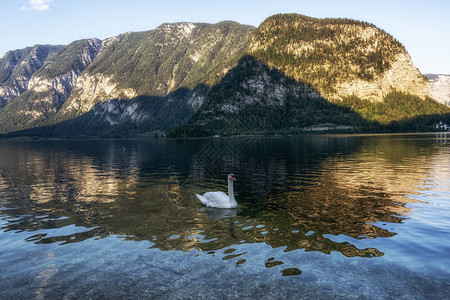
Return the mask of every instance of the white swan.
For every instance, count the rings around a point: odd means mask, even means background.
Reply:
[[[196,194],[197,198],[205,205],[208,207],[223,208],[237,208],[237,203],[234,197],[233,185],[233,181],[237,181],[233,174],[229,174],[227,178],[228,180],[228,195],[223,192],[208,192],[203,195]]]

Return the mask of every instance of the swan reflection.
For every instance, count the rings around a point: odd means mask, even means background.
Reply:
[[[215,220],[227,218],[232,218],[236,217],[237,213],[237,210],[235,209],[212,208],[210,208],[212,207],[203,207],[198,210],[202,212],[210,219]]]

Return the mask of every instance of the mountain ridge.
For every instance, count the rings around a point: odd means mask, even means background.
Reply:
[[[227,122],[241,114],[230,115],[230,109],[246,111],[251,115],[259,109],[259,114],[270,111],[286,111],[289,107],[302,116],[287,112],[290,122],[280,122],[274,114],[270,123],[279,129],[328,123],[332,120],[364,128],[375,122],[386,124],[431,114],[446,114],[448,110],[429,98],[431,94],[430,84],[412,63],[406,49],[394,38],[372,24],[348,19],[318,19],[295,14],[269,16],[258,28],[227,20],[214,24],[185,22],[165,23],[150,31],[130,32],[103,40],[89,39],[76,41],[66,46],[48,46],[47,55],[42,55],[34,66],[31,58],[27,61],[24,49],[6,53],[0,62],[0,133],[16,132],[20,134],[43,135],[44,129],[66,136],[80,134],[69,126],[80,127],[79,121],[89,124],[83,134],[95,136],[111,133],[127,136],[186,125],[200,127],[211,121],[227,126]],[[14,80],[10,79],[19,63],[36,67],[23,72]],[[406,102],[400,99],[410,99],[412,108],[407,115],[399,113]],[[368,122],[355,122],[345,117],[349,113],[358,115]],[[334,118],[325,111],[325,106],[342,118]],[[387,112],[386,101],[395,107],[394,112]],[[334,106],[327,106],[324,101],[331,102]],[[311,109],[306,108],[305,103],[310,103]],[[210,113],[213,106],[218,110]],[[22,132],[35,127],[39,129]]]

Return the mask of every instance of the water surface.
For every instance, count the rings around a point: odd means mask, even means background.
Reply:
[[[424,135],[350,136],[325,136],[270,138],[245,138],[182,140],[17,141],[0,141],[0,298],[213,298],[365,298],[378,299],[446,298],[450,292],[450,134]],[[226,190],[226,175],[233,172],[239,181],[235,185],[238,209],[213,209],[202,207],[194,193]]]

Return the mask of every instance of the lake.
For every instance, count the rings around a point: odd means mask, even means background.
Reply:
[[[143,140],[0,141],[0,299],[100,298],[203,299],[328,299],[444,299],[450,294],[450,133],[395,135],[213,138],[178,140],[158,138]],[[234,186],[238,209],[215,209],[203,207],[195,195],[210,191],[227,191],[226,176],[233,172],[237,179]]]

